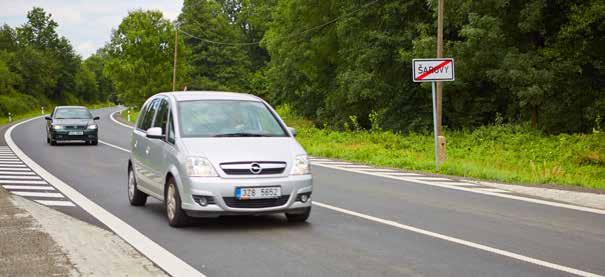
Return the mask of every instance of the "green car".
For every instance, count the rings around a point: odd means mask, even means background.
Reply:
[[[46,123],[47,143],[55,145],[60,141],[82,141],[88,144],[97,145],[98,143],[98,126],[95,121],[99,119],[99,117],[94,117],[86,107],[78,106],[57,106],[50,116],[46,116],[47,124]]]

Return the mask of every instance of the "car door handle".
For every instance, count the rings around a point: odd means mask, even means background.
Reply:
[[[146,155],[149,155],[150,149],[150,147],[148,146],[145,151]]]
[[[134,148],[136,148],[138,144],[138,140],[135,140],[134,143]]]

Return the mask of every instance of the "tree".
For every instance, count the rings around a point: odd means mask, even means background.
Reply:
[[[108,59],[105,65],[104,72],[112,81],[113,85],[118,93],[117,96],[120,102],[135,106],[141,105],[147,98],[159,92],[172,90],[172,75],[175,27],[168,20],[164,19],[162,13],[158,11],[150,11],[136,10],[129,13],[120,24],[118,29],[113,31],[111,40],[105,48],[108,55]],[[178,66],[177,70],[179,86],[186,83],[187,67],[182,61]],[[181,41],[179,47],[180,59],[186,59],[185,47]]]

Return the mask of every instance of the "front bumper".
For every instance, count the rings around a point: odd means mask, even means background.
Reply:
[[[295,213],[304,212],[306,208],[310,207],[312,202],[311,195],[313,187],[311,175],[303,175],[299,176],[292,176],[273,178],[243,178],[231,179],[216,177],[209,178],[205,177],[186,177],[181,195],[182,207],[188,215],[198,217],[213,217],[223,215],[260,214],[283,213],[281,212]],[[237,187],[262,187],[265,186],[281,186],[282,198],[276,199],[252,200],[239,200],[235,199],[235,191]],[[194,200],[200,196],[203,196],[211,200],[211,204],[203,206]],[[308,200],[303,203],[299,196],[306,193]]]
[[[70,130],[51,130],[50,133],[51,139],[57,141],[80,141],[97,140],[98,138],[98,129],[93,130],[89,130],[88,129],[84,130],[76,130],[78,131]],[[70,135],[70,132],[83,132],[83,134],[81,135]]]

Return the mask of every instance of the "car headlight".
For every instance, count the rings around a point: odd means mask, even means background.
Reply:
[[[301,175],[310,174],[310,164],[308,160],[307,155],[300,155],[295,158],[295,159],[290,175]]]
[[[54,125],[52,126],[54,130],[59,130],[64,129],[64,126],[60,125]]]
[[[95,124],[91,124],[93,125],[88,125],[87,129],[92,130],[94,130],[98,128],[99,127]]]
[[[188,176],[193,177],[214,177],[218,176],[218,175],[210,162],[206,158],[200,157],[188,157],[186,163],[186,169]]]

